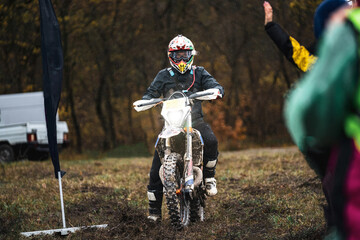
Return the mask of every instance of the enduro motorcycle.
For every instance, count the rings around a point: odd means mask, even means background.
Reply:
[[[191,116],[192,106],[195,100],[213,100],[222,97],[218,89],[209,89],[201,92],[194,93],[189,96],[186,95],[186,91],[176,91],[168,99],[161,99],[139,100],[133,103],[133,105],[136,111],[144,111],[162,103],[162,109],[161,114],[165,121],[164,127],[158,137],[155,146],[161,160],[162,165],[159,171],[159,175],[164,187],[164,191],[166,202],[172,225],[180,229],[192,222],[204,220],[204,215],[205,201],[207,196],[203,176],[203,149],[204,143],[199,131],[193,128]]]

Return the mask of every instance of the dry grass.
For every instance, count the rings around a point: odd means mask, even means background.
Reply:
[[[284,148],[280,149],[263,149],[221,153],[217,171],[217,176],[219,192],[217,196],[207,200],[206,221],[194,224],[182,231],[176,232],[171,228],[164,208],[164,220],[161,224],[155,225],[146,221],[147,208],[146,187],[152,158],[110,158],[94,160],[61,161],[62,168],[68,172],[63,181],[63,186],[67,223],[69,227],[94,225],[108,223],[109,227],[101,231],[87,230],[78,232],[64,238],[69,239],[321,239],[325,230],[322,206],[324,202],[320,182],[306,164],[301,154],[294,148]],[[0,184],[0,239],[21,239],[19,232],[62,228],[57,180],[53,176],[51,162],[31,162],[25,161],[11,164],[1,169]],[[43,236],[33,239],[54,239],[54,236],[48,237]]]

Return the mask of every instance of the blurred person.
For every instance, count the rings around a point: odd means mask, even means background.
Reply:
[[[304,72],[306,72],[310,70],[317,60],[314,49],[316,48],[315,44],[321,37],[327,22],[333,13],[342,8],[348,8],[354,6],[353,1],[349,1],[343,0],[324,0],[316,9],[314,16],[314,32],[315,42],[312,47],[308,49],[300,45],[297,41],[281,28],[281,26],[273,21],[273,11],[271,6],[268,2],[264,1],[265,21],[265,29],[267,33],[277,46],[281,50],[288,60],[294,64],[299,69]],[[300,149],[310,167],[314,170],[323,183],[325,175],[327,163],[330,153],[330,147],[321,147],[311,147]],[[323,206],[324,208],[324,214],[329,230],[334,224],[333,218],[333,213],[329,199],[328,191],[323,189],[327,204]]]
[[[193,43],[183,35],[179,35],[170,41],[168,48],[168,57],[171,67],[160,71],[146,91],[142,99],[147,99],[158,98],[162,95],[164,97],[168,97],[175,91],[180,91],[184,90],[188,94],[213,88],[219,89],[222,96],[224,95],[224,89],[202,66],[193,66],[194,57],[196,53]],[[206,189],[207,196],[213,196],[217,194],[215,173],[218,155],[218,141],[210,126],[204,121],[203,116],[201,101],[196,100],[192,109],[192,117],[193,127],[201,132],[204,143],[204,151],[203,155],[204,165],[203,172]],[[149,210],[149,214],[148,218],[153,221],[157,221],[161,219],[161,210],[163,195],[163,186],[159,174],[159,170],[161,166],[161,162],[157,151],[155,151],[150,174],[150,178],[148,188]]]
[[[360,74],[359,70],[360,58],[360,8],[351,10],[342,9],[332,16],[319,47],[319,59],[312,69],[299,83],[296,89],[291,92],[286,102],[284,113],[287,126],[293,139],[301,151],[306,151],[310,148],[327,147],[332,149],[326,163],[326,168],[322,182],[324,191],[327,195],[330,206],[333,213],[332,218],[334,225],[326,239],[344,239],[355,240],[360,239],[360,114]],[[354,7],[358,6],[358,2],[353,2]]]

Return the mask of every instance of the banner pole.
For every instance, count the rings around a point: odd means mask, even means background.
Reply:
[[[63,226],[64,230],[66,228],[65,215],[64,207],[63,196],[62,188],[61,177],[61,171],[58,171],[59,188],[60,192],[61,209],[62,213],[62,218]]]
[[[61,175],[61,171],[59,171],[58,174],[59,186],[62,215],[63,228],[59,229],[54,229],[38,231],[28,232],[21,232],[20,234],[26,237],[32,237],[32,236],[48,234],[60,233],[62,236],[67,235],[70,233],[74,233],[76,231],[91,228],[99,228],[103,229],[107,227],[108,225],[109,224],[96,225],[88,226],[76,227],[66,228],[65,215],[63,198],[62,187],[61,179],[62,179]]]

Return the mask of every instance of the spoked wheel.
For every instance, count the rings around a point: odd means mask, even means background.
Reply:
[[[163,166],[164,174],[164,181],[165,195],[168,209],[172,225],[177,229],[181,229],[189,223],[190,217],[190,203],[185,196],[181,190],[180,192],[181,181],[182,167],[180,163],[181,156],[176,153],[171,153],[168,157],[164,162]]]

